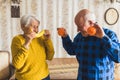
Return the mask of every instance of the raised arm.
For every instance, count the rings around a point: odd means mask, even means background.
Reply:
[[[103,48],[105,49],[105,53],[107,53],[113,61],[118,62],[116,63],[120,62],[120,43],[115,33],[111,31],[112,32],[107,32],[106,30],[107,34],[102,38],[103,46],[104,44]]]

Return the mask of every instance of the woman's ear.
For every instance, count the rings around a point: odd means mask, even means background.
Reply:
[[[22,31],[26,34],[26,32],[27,34],[29,29],[27,27],[23,26],[21,26]]]
[[[21,26],[21,28],[24,32],[25,27],[23,26]]]

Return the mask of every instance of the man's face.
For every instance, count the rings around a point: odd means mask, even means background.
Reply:
[[[80,23],[78,27],[77,25],[77,31],[82,33],[83,36],[88,36],[87,30],[89,26],[90,27],[89,21],[83,21],[81,22]]]

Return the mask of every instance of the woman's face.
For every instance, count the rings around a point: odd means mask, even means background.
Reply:
[[[35,33],[39,33],[38,32],[39,23],[35,20],[33,20],[30,27],[31,27],[31,28]]]
[[[36,20],[32,20],[34,21],[31,21],[31,25],[28,26],[23,28],[24,34],[29,34],[33,32],[38,33],[38,30],[39,24]]]

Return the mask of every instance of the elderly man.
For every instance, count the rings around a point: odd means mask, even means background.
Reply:
[[[114,32],[108,29],[103,28],[97,24],[96,23],[95,15],[93,13],[86,9],[81,9],[83,10],[79,11],[75,18],[75,23],[77,26],[78,33],[74,39],[73,43],[72,41],[67,33],[67,32],[64,27],[63,30],[64,28],[64,33],[62,36],[61,34],[63,46],[66,51],[71,55],[75,55],[77,59],[79,64],[78,75],[77,80],[114,80],[114,62],[120,62],[120,44],[116,35]],[[96,33],[93,35],[89,35],[87,31],[90,26],[92,26],[96,29]],[[59,34],[59,29],[58,32]]]

